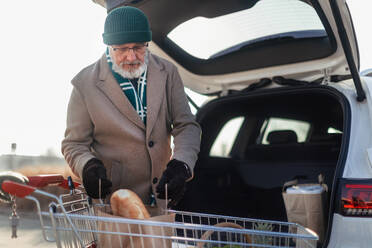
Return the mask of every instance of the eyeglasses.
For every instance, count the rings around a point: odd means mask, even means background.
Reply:
[[[130,50],[131,50],[136,54],[143,54],[148,46],[148,43],[140,45],[136,45],[132,47],[112,47],[112,50],[119,55],[128,55]]]

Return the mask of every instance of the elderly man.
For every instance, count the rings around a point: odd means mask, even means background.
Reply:
[[[67,126],[62,144],[62,151],[73,172],[81,178],[88,195],[94,198],[105,197],[117,189],[128,188],[136,192],[145,204],[151,204],[165,198],[165,185],[167,184],[169,202],[168,207],[174,206],[183,195],[186,181],[192,178],[193,170],[199,150],[201,130],[190,110],[181,79],[175,65],[150,53],[147,48],[152,36],[147,18],[142,11],[133,7],[121,7],[109,12],[105,22],[103,40],[107,47],[106,53],[95,64],[86,67],[72,79],[73,89],[70,99],[67,116]],[[171,145],[171,135],[174,139],[174,148],[172,154]]]

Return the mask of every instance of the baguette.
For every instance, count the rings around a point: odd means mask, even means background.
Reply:
[[[126,189],[122,189],[115,191],[112,195],[110,200],[111,204],[111,208],[114,215],[119,216],[126,218],[139,219],[147,219],[151,217],[144,205],[142,201],[137,194],[130,190]]]

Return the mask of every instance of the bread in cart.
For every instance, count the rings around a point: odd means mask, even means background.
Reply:
[[[138,219],[148,219],[151,217],[145,206],[142,201],[136,193],[128,189],[119,189],[113,193],[110,199],[111,207],[113,215],[120,216],[125,218]]]

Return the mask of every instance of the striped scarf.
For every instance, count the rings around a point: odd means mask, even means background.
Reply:
[[[147,67],[140,77],[137,82],[137,88],[136,90],[132,83],[129,79],[123,77],[112,69],[112,60],[110,56],[108,48],[107,47],[106,53],[107,61],[110,68],[112,72],[114,77],[124,93],[146,126],[147,107],[146,98]]]

